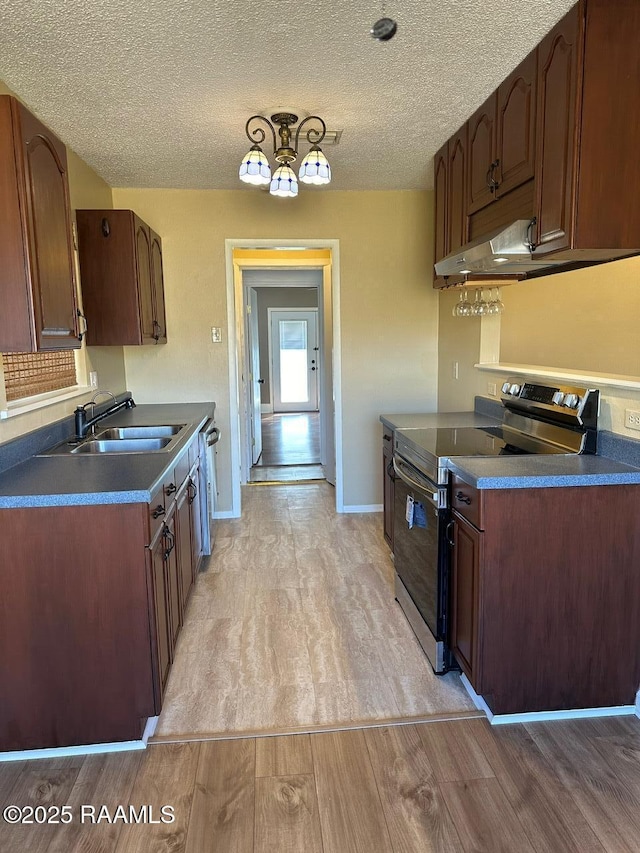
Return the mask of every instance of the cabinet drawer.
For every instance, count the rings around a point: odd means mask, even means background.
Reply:
[[[150,542],[154,539],[155,535],[166,517],[165,507],[164,484],[158,487],[152,495],[149,505],[149,518]]]
[[[460,478],[454,475],[451,481],[451,504],[453,509],[477,528],[483,531],[483,499],[482,492],[476,488],[468,484]]]

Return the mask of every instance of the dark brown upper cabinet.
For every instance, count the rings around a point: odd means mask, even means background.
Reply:
[[[62,142],[12,96],[2,95],[0,99],[0,264],[0,295],[3,301],[0,316],[0,352],[39,352],[79,347],[76,293],[68,183],[66,150]]]
[[[584,258],[605,260],[640,252],[640,206],[637,202],[637,189],[640,184],[640,50],[640,4],[623,0],[583,0],[574,7],[543,40],[539,47],[538,72],[538,141],[536,158],[537,208],[537,254],[554,253],[555,258],[580,261]]]
[[[465,125],[450,139],[448,149],[448,222],[449,244],[448,253],[455,251],[467,242],[468,236],[468,220],[466,198],[466,180],[468,165],[468,143],[467,126]]]
[[[490,97],[473,115],[468,122],[468,143],[469,157],[468,180],[467,214],[472,214],[481,209],[494,200],[497,184],[497,170],[499,163],[496,157],[496,128],[497,94],[495,91]]]
[[[166,329],[161,238],[131,210],[77,210],[77,221],[81,282],[84,309],[87,320],[87,345],[138,345],[166,343]]]
[[[537,52],[535,49],[506,79],[497,90],[496,155],[495,160],[499,161],[493,176],[498,183],[496,195],[500,198],[533,178],[535,167],[536,116]]]
[[[434,249],[436,262],[462,245],[468,240],[468,223],[466,193],[467,165],[467,126],[466,124],[436,153],[434,171],[435,205],[435,240]],[[443,287],[462,280],[462,278],[441,278],[434,279],[434,287]]]
[[[536,86],[537,52],[533,51],[506,79],[490,97],[474,114],[468,121],[469,146],[468,211],[470,216],[533,178],[535,165],[536,117]]]

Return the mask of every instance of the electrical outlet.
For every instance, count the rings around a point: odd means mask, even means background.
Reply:
[[[496,383],[490,382],[488,382],[487,387],[487,391],[490,396],[497,396],[497,387]]]
[[[89,373],[90,385],[91,387],[96,388],[98,387],[98,375],[96,371],[92,371]]]
[[[625,412],[625,427],[631,429],[640,430],[640,411],[633,410],[627,409]]]
[[[220,327],[211,327],[211,336],[212,342],[217,343],[222,342],[222,331]]]

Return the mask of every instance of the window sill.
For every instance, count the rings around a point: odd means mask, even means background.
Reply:
[[[75,387],[60,391],[54,391],[9,403],[7,403],[5,409],[0,410],[0,421],[13,417],[25,414],[43,408],[60,403],[73,398],[85,395],[95,390],[92,386],[73,386]]]

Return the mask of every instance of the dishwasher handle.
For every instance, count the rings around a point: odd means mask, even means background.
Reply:
[[[398,477],[408,485],[428,496],[437,507],[441,506],[442,491],[428,479],[421,476],[419,472],[409,466],[396,456],[393,456],[393,468],[396,475]]]

